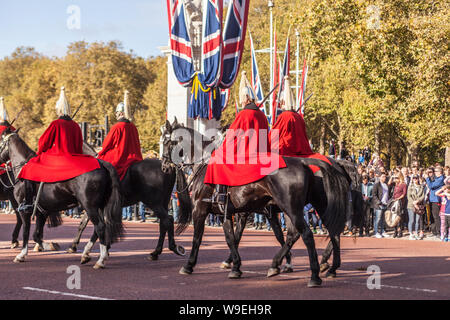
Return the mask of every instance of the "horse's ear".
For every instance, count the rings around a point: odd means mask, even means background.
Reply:
[[[17,134],[18,134],[21,129],[21,127],[20,127],[13,132]]]
[[[166,119],[165,127],[169,132],[171,129],[171,125],[169,121],[167,120]]]
[[[176,127],[178,125],[178,121],[176,115],[174,118],[174,122],[172,124],[173,127]]]

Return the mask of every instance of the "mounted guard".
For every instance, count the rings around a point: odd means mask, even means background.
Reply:
[[[19,211],[30,212],[33,207],[33,202],[32,195],[34,190],[31,181],[37,182],[52,183],[68,180],[86,173],[100,168],[98,160],[91,156],[84,155],[82,150],[83,142],[81,129],[77,123],[72,120],[70,112],[70,107],[65,94],[65,88],[62,86],[59,99],[56,104],[56,112],[58,119],[54,120],[39,139],[37,156],[32,158],[24,165],[19,174],[18,178],[26,181],[26,193],[25,202],[20,204]]]
[[[125,90],[124,102],[120,102],[117,106],[116,113],[117,122],[111,129],[103,142],[102,149],[99,154],[98,158],[111,163],[116,169],[121,180],[123,180],[129,167],[134,163],[143,160],[138,131],[135,125],[131,121],[128,98],[129,92]]]
[[[280,168],[287,167],[282,157],[278,155],[274,157],[270,154],[270,145],[268,135],[269,128],[267,119],[265,115],[255,103],[255,94],[248,80],[245,71],[242,74],[239,93],[240,103],[243,108],[229,128],[222,144],[213,154],[207,168],[204,183],[209,184],[216,185],[216,193],[211,200],[214,203],[225,204],[227,191],[227,186],[242,186],[259,180]]]
[[[274,125],[270,134],[272,149],[278,151],[280,155],[293,157],[312,158],[322,160],[331,165],[331,162],[324,156],[318,153],[314,153],[311,149],[307,135],[305,122],[303,116],[295,110],[295,103],[292,92],[290,88],[290,83],[289,78],[287,75],[284,80],[285,81],[284,90],[284,95],[281,100],[282,113],[278,117],[276,122]],[[276,137],[272,137],[272,130],[278,130],[278,140]],[[320,169],[316,166],[312,165],[310,167],[314,173]]]

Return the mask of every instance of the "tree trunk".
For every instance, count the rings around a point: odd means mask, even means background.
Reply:
[[[419,149],[417,144],[413,142],[414,143],[409,143],[407,146],[407,156],[406,165],[409,167],[411,167],[413,162],[416,161],[418,161],[418,154]]]
[[[322,122],[320,131],[319,152],[319,153],[324,155],[325,153],[325,145],[326,131],[326,127],[325,123]]]
[[[380,126],[377,126],[375,130],[375,144],[374,148],[376,153],[379,155],[380,155],[381,149],[381,138],[380,133],[381,131]]]
[[[445,156],[445,164],[446,166],[450,166],[450,146],[448,147],[446,147]]]

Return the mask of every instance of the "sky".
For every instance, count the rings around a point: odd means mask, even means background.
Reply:
[[[67,46],[70,43],[83,40],[89,42],[99,41],[106,42],[113,40],[119,40],[128,53],[131,49],[137,55],[145,58],[162,54],[158,47],[168,45],[168,29],[166,0],[24,0],[1,0],[0,5],[0,59],[10,55],[17,47],[22,46],[33,47],[39,52],[51,57],[55,56],[60,57],[65,55]]]

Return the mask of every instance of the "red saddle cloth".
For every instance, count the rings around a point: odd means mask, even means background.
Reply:
[[[204,183],[225,185],[232,186],[239,186],[248,184],[259,180],[279,169],[286,167],[285,161],[279,154],[270,154],[270,145],[268,137],[268,126],[267,119],[263,112],[254,104],[250,104],[239,113],[227,132],[224,142],[218,149],[214,151],[208,165],[204,181]],[[263,141],[267,147],[259,147]]]
[[[82,145],[83,143],[81,129],[77,123],[67,117],[58,119],[52,122],[39,140],[38,152],[36,157],[32,158],[22,169],[19,174],[18,178],[39,182],[45,182],[50,183],[68,180],[83,174],[100,168],[98,160],[94,157],[82,154]]]
[[[5,130],[9,128],[13,131],[17,130],[13,127],[9,125],[0,125],[0,136],[2,135]],[[2,164],[0,164],[0,175],[2,175],[7,172],[6,171],[5,168],[6,168],[6,164],[4,163]],[[10,167],[12,166],[10,165],[9,165]]]
[[[280,114],[270,133],[271,142],[273,151],[279,149],[279,154],[284,156],[310,158],[318,159],[326,162],[331,165],[331,163],[328,158],[318,153],[314,153],[311,149],[306,132],[306,126],[302,115],[293,111],[285,111]],[[309,166],[314,173],[320,170],[318,166],[312,165]],[[271,135],[276,130],[278,130],[279,139],[277,139]]]
[[[119,120],[111,129],[103,143],[102,149],[98,156],[98,158],[111,163],[115,167],[121,181],[124,177],[128,169],[132,164],[143,160],[138,133],[137,129],[134,124],[127,120]]]

